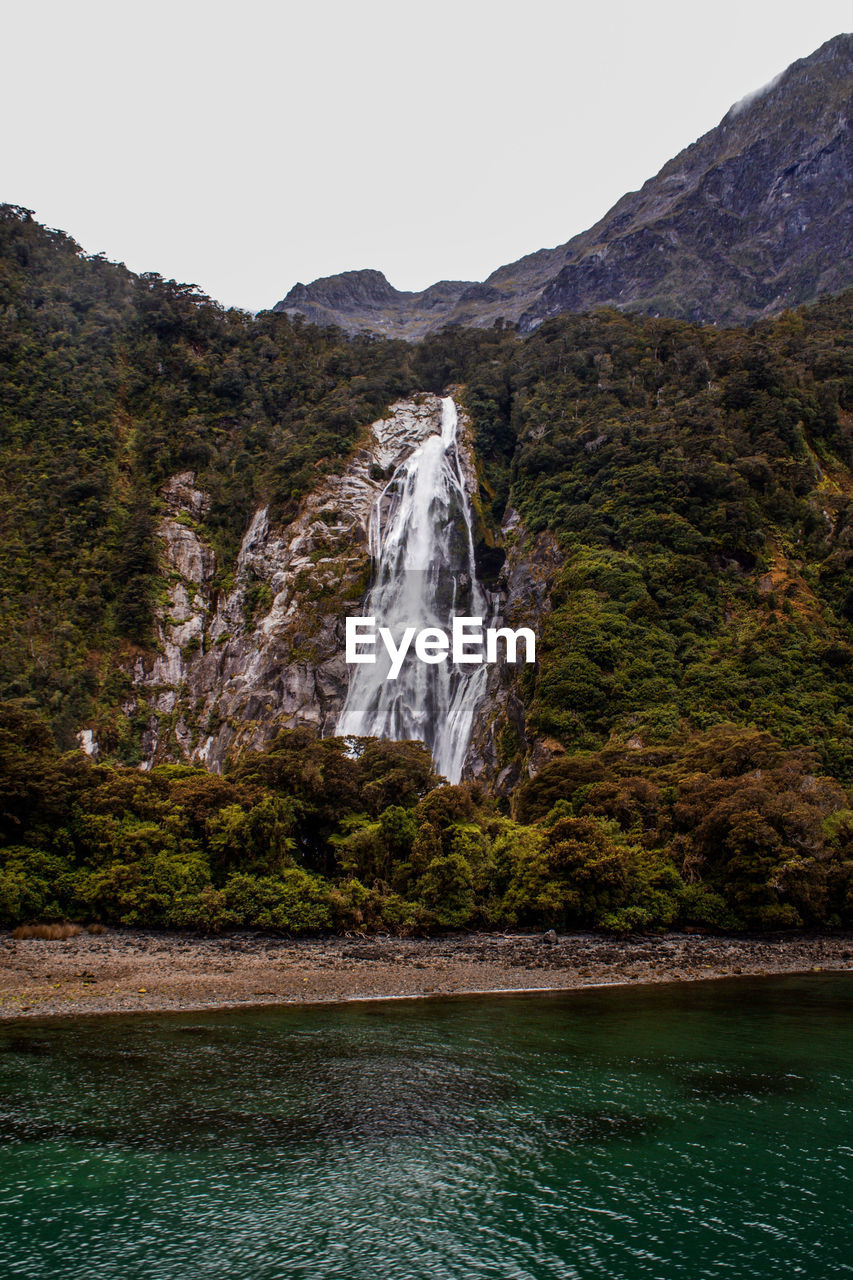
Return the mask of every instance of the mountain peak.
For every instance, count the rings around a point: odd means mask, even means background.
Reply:
[[[797,116],[805,109],[812,106],[822,110],[832,107],[838,95],[849,98],[850,82],[853,77],[853,34],[841,34],[828,41],[810,55],[796,61],[764,85],[750,92],[731,106],[721,122],[721,126],[728,126],[748,114],[756,121],[778,114]]]
[[[347,271],[316,280],[307,286],[299,283],[272,309],[276,312],[302,316],[315,323],[336,325],[350,332],[369,331],[391,336],[420,337],[408,320],[413,312],[436,320],[450,312],[467,290],[473,287],[469,282],[441,281],[418,293],[401,291],[393,287],[382,272],[373,269]]]
[[[719,124],[669,162],[637,192],[628,193],[592,228],[555,249],[541,250],[493,272],[484,283],[443,282],[419,293],[397,292],[378,270],[353,271],[297,286],[274,309],[354,331],[364,330],[415,339],[448,323],[482,326],[501,318],[531,330],[549,316],[604,306],[720,324],[746,323],[853,285],[853,145],[849,121],[853,112],[853,34],[840,34],[732,106]]]
[[[298,282],[274,310],[286,310],[306,303],[334,307],[385,305],[399,296],[398,291],[392,287],[382,272],[374,269],[362,269],[348,271],[316,280],[308,286]]]

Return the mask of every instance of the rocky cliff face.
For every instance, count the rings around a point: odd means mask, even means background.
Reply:
[[[280,729],[308,725],[325,735],[333,733],[346,695],[349,673],[344,658],[344,617],[359,613],[371,578],[368,532],[371,511],[395,467],[427,436],[440,431],[440,397],[427,394],[393,405],[387,417],[371,424],[340,475],[328,475],[304,501],[296,519],[282,528],[271,523],[266,508],[256,511],[243,538],[228,591],[215,590],[216,557],[203,532],[209,498],[189,471],[173,476],[161,492],[164,510],[158,530],[161,555],[162,597],[155,616],[157,648],[134,659],[133,694],[122,707],[126,715],[146,717],[142,740],[142,768],[182,759],[218,771],[229,753],[265,747]],[[536,738],[526,724],[522,686],[524,668],[497,664],[490,668],[486,695],[476,715],[464,776],[482,780],[501,794],[509,795],[521,777],[535,774],[562,747]],[[549,590],[563,557],[552,534],[528,535],[516,511],[509,509],[500,530],[491,533],[507,557],[490,594],[495,626],[530,627],[538,634],[550,606]],[[469,418],[459,407],[460,460],[472,501],[479,490]],[[83,749],[97,755],[97,744],[88,732]]]
[[[522,327],[529,328],[550,315],[606,304],[708,322],[745,323],[849,286],[853,280],[850,250],[853,245],[853,138],[849,129],[853,110],[853,36],[841,36],[789,68],[773,85],[731,108],[720,124],[673,160],[638,192],[624,197],[599,224],[570,244],[571,256],[521,317]]]
[[[530,731],[526,721],[521,683],[526,667],[498,663],[489,669],[487,692],[475,721],[465,776],[483,780],[499,794],[509,796],[523,776],[532,776],[556,754],[564,750],[558,743],[537,739]],[[551,610],[550,591],[554,577],[564,558],[555,538],[545,531],[533,537],[527,533],[517,512],[511,508],[506,512],[501,529],[501,541],[507,555],[497,584],[498,626],[529,627],[539,636],[543,617]]]
[[[322,325],[337,325],[352,334],[366,330],[389,337],[403,337],[414,339],[446,322],[468,289],[483,287],[466,282],[442,281],[420,292],[397,291],[380,271],[366,269],[345,272],[315,281],[308,286],[298,283],[272,310],[292,316],[300,315],[314,323]]]
[[[353,331],[365,330],[413,340],[446,324],[489,325],[502,316],[528,332],[549,316],[606,306],[722,324],[746,323],[853,285],[853,137],[853,35],[840,35],[787,69],[774,83],[731,108],[719,125],[673,159],[640,190],[625,196],[596,226],[555,249],[543,250],[497,270],[482,284],[443,282],[417,294],[396,292],[378,271],[349,272],[295,288],[274,309]]]
[[[304,502],[297,518],[285,527],[273,526],[265,509],[257,510],[244,536],[228,591],[215,591],[216,557],[202,530],[209,500],[189,471],[172,477],[162,492],[164,511],[159,528],[163,597],[156,614],[157,650],[137,657],[132,672],[134,693],[124,706],[125,714],[147,716],[142,741],[143,767],[181,758],[218,770],[229,751],[265,746],[280,728],[310,725],[326,735],[333,731],[346,693],[349,674],[344,659],[344,618],[359,611],[369,583],[368,526],[372,508],[394,468],[426,436],[440,431],[441,400],[433,394],[394,404],[387,417],[370,425],[341,474],[326,476]],[[459,414],[463,464],[472,488],[476,485],[467,418]]]

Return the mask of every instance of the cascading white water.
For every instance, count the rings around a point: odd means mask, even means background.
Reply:
[[[471,509],[457,448],[458,414],[452,397],[442,398],[441,434],[429,436],[397,469],[371,512],[369,538],[376,575],[363,612],[399,639],[406,628],[437,627],[449,632],[453,616],[485,616],[488,601],[476,577]],[[485,664],[423,663],[410,651],[396,680],[386,680],[391,660],[379,645],[375,663],[354,665],[346,700],[336,729],[337,735],[422,740],[431,750],[437,771],[452,783],[459,782],[471,735],[474,712],[485,691]]]

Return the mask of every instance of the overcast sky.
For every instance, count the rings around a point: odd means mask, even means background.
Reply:
[[[677,151],[718,123],[730,105],[853,23],[850,0],[714,0],[713,5],[680,1],[470,0],[227,0],[107,0],[2,0],[4,53],[0,87],[4,115],[0,199],[32,208],[39,220],[69,232],[87,250],[199,286],[226,304],[257,310],[274,304],[296,282],[356,267],[379,267],[398,288],[416,289],[443,278],[481,279],[498,266],[536,249],[561,243],[597,220],[626,190],[635,189]]]

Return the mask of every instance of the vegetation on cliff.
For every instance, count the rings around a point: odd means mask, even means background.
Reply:
[[[787,746],[818,745],[823,768],[849,785],[853,777],[853,592],[850,571],[853,560],[853,296],[848,295],[751,331],[717,331],[666,321],[633,322],[613,312],[549,324],[524,344],[524,361],[514,380],[513,419],[519,439],[512,466],[512,497],[531,533],[557,537],[565,562],[550,591],[551,612],[543,619],[538,677],[525,692],[531,726],[573,750],[593,750],[613,735],[663,743],[684,724],[699,730],[727,721],[768,729]]]
[[[853,780],[853,294],[844,295],[751,329],[724,331],[609,311],[548,321],[526,339],[509,329],[445,330],[416,345],[346,337],[280,316],[226,312],[193,289],[86,256],[67,238],[7,206],[0,217],[0,453],[6,482],[0,494],[0,694],[8,703],[1,815],[4,920],[63,914],[169,925],[279,922],[277,927],[596,924],[617,927],[702,923],[764,927],[849,920],[849,789]],[[213,500],[200,521],[225,573],[254,508],[269,502],[274,520],[289,517],[320,474],[343,467],[361,428],[400,395],[464,384],[482,483],[478,519],[492,543],[508,507],[521,513],[517,562],[535,567],[545,548],[555,565],[537,617],[539,663],[515,684],[521,720],[497,726],[501,768],[510,780],[500,805],[475,788],[434,790],[418,749],[384,744],[349,762],[339,745],[282,738],[273,750],[234,761],[221,779],[178,766],[143,775],[64,754],[82,723],[121,712],[131,658],[147,643],[152,601],[162,589],[154,533],[164,479],[190,468]],[[379,797],[382,768],[419,779]]]
[[[213,500],[203,529],[225,565],[232,560],[251,513],[263,497],[279,520],[295,513],[298,500],[316,481],[318,467],[334,468],[352,447],[357,431],[411,384],[403,374],[402,344],[355,340],[278,317],[226,311],[189,286],[128,272],[125,268],[85,255],[69,237],[40,227],[25,210],[0,205],[0,447],[5,483],[0,494],[0,696],[31,697],[47,710],[60,742],[68,746],[96,700],[114,704],[121,695],[121,665],[112,660],[117,648],[145,644],[158,581],[154,532],[160,484],[177,471],[193,469]]]

